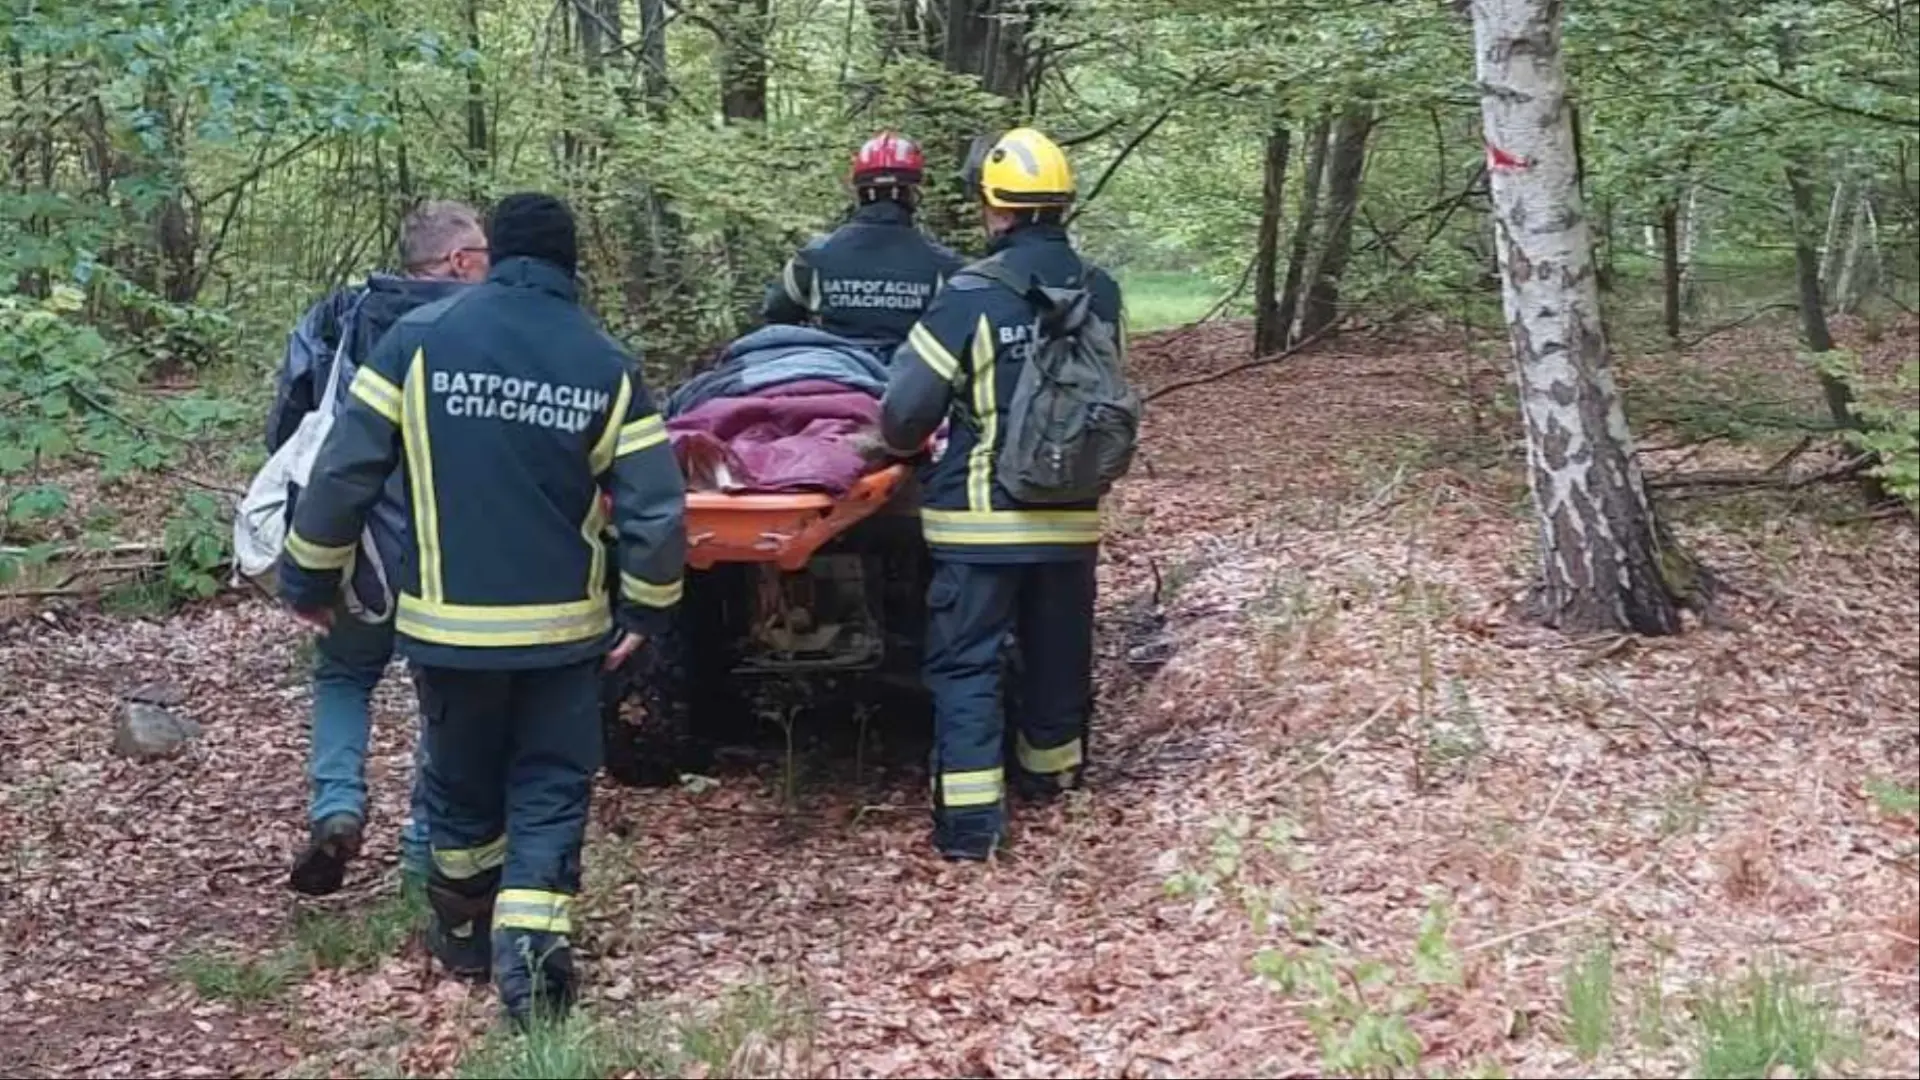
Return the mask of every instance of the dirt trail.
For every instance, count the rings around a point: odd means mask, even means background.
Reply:
[[[733,1065],[746,1072],[841,1076],[1296,1075],[1337,1067],[1311,1025],[1340,996],[1278,990],[1252,973],[1261,948],[1271,975],[1331,973],[1337,989],[1369,958],[1390,964],[1387,981],[1359,995],[1365,1011],[1405,1023],[1428,1070],[1498,1063],[1513,1075],[1685,1071],[1694,1048],[1685,1003],[1749,961],[1774,956],[1809,974],[1857,1035],[1862,1069],[1909,1064],[1920,1050],[1914,819],[1880,810],[1867,785],[1915,777],[1920,551],[1900,521],[1826,530],[1790,519],[1686,524],[1682,534],[1737,586],[1724,628],[1670,642],[1566,641],[1514,621],[1507,604],[1525,584],[1524,494],[1500,420],[1484,435],[1448,381],[1469,373],[1484,390],[1498,375],[1438,351],[1325,352],[1167,397],[1150,411],[1147,466],[1116,497],[1103,579],[1102,690],[1093,793],[1054,808],[1018,810],[1014,852],[989,868],[947,866],[927,853],[922,778],[907,770],[864,785],[819,781],[786,813],[770,771],[726,773],[705,790],[598,790],[584,898],[589,1012],[633,1024],[753,985],[807,1004],[814,1022],[806,1040],[744,1040]],[[293,622],[253,601],[131,624],[69,613],[12,624],[0,639],[0,808],[1,1072],[51,1076],[444,1074],[478,1049],[493,1012],[487,997],[431,975],[415,945],[390,949],[361,970],[305,972],[257,1004],[206,1000],[182,979],[182,958],[231,944],[264,958],[296,938],[303,908],[283,887],[283,864],[299,838],[305,681]],[[407,765],[407,686],[397,669],[379,698],[371,857],[331,908],[352,919],[388,890]],[[179,683],[206,732],[187,759],[133,766],[105,753],[117,694],[156,677]],[[1561,992],[1569,964],[1610,935],[1619,1013],[1613,1046],[1588,1067],[1569,1048]],[[1213,327],[1136,350],[1149,386],[1238,359],[1239,330]],[[1386,1003],[1430,965],[1456,972],[1401,1009]],[[1159,580],[1165,621],[1157,642],[1139,614],[1141,593]],[[1158,673],[1126,658],[1142,644],[1171,650]],[[1635,1037],[1646,1000],[1666,1035]]]

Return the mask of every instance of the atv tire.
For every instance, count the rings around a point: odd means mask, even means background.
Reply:
[[[683,773],[702,771],[710,765],[710,750],[692,736],[692,704],[683,665],[674,659],[674,643],[669,639],[645,642],[624,665],[603,677],[601,695],[603,747],[603,764],[610,778],[626,787],[661,788],[674,786]],[[629,719],[624,706],[628,700],[637,697],[642,705],[639,716]]]

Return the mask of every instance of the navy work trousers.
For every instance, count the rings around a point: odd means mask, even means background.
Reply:
[[[1022,781],[1067,786],[1077,781],[1085,753],[1085,735],[1091,707],[1092,639],[1097,565],[1090,559],[1014,565],[936,561],[928,594],[929,619],[923,676],[934,703],[936,734],[932,765],[936,813],[946,827],[966,833],[999,833],[1004,826],[1006,724],[1002,701],[1013,700],[1014,764]],[[1002,653],[1009,634],[1019,643],[1018,686],[1002,687]]]
[[[569,902],[579,889],[581,852],[593,778],[601,763],[602,747],[599,716],[600,660],[594,659],[561,667],[518,671],[488,671],[425,667],[416,668],[427,738],[426,790],[435,878],[445,882],[499,881],[492,921],[493,931],[520,929],[562,936],[570,933]]]

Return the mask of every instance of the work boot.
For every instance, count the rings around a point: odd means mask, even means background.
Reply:
[[[494,980],[504,1009],[509,1019],[523,1031],[534,1023],[556,1022],[565,1018],[575,1001],[578,989],[570,943],[566,936],[548,932],[517,929],[501,929],[493,934]]]
[[[426,934],[429,951],[449,973],[461,978],[484,981],[490,974],[492,952],[490,936],[495,886],[499,876],[497,870],[478,881],[450,881],[434,877],[429,879],[426,888],[432,916]]]
[[[336,892],[343,884],[347,863],[359,853],[363,838],[363,824],[360,816],[348,813],[337,813],[328,816],[313,825],[308,845],[293,865],[290,874],[290,884],[296,890],[308,896],[323,896]]]
[[[1004,844],[1003,816],[997,811],[950,811],[936,814],[933,831],[933,844],[944,858],[955,861],[985,861]]]
[[[1012,790],[1022,801],[1038,804],[1052,803],[1067,791],[1078,790],[1082,785],[1082,770],[1077,768],[1055,773],[1041,773],[1031,772],[1016,765],[1009,769]]]

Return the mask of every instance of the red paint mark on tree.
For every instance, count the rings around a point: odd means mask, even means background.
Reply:
[[[1529,168],[1533,162],[1522,156],[1515,156],[1490,143],[1486,143],[1488,168],[1495,171],[1511,171]]]

